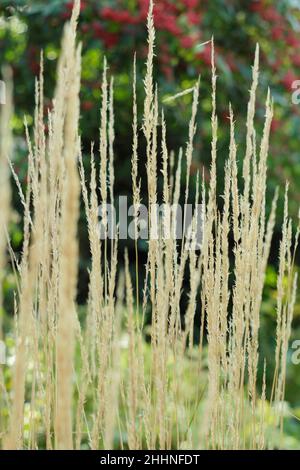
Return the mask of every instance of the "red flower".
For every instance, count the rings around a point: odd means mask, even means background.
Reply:
[[[118,41],[119,37],[117,33],[113,33],[105,31],[105,30],[100,22],[101,21],[95,21],[92,23],[92,27],[94,31],[95,37],[96,37],[104,41],[106,47],[110,48],[116,45]]]
[[[274,26],[271,30],[271,35],[274,40],[279,40],[283,38],[284,36],[284,28],[282,26],[278,25],[276,26]]]
[[[281,80],[281,82],[285,88],[289,91],[291,91],[293,83],[293,82],[297,80],[297,78],[294,73],[293,71],[288,71]]]
[[[296,54],[294,55],[293,55],[291,59],[293,63],[296,67],[300,67],[300,54]]]
[[[64,20],[69,20],[71,16],[71,12],[69,11],[67,12],[62,12],[60,15],[60,17]]]
[[[102,40],[103,38],[104,43],[107,48],[111,48],[115,46],[118,42],[119,38],[118,34],[115,33],[105,32],[103,34]]]
[[[250,6],[250,10],[254,12],[260,13],[264,8],[264,6],[261,1],[262,0],[255,1],[257,0],[252,1],[252,2]]]
[[[165,7],[169,12],[176,13],[178,12],[178,7],[175,1],[175,4],[171,3],[173,2],[167,1],[165,0]]]
[[[115,10],[109,7],[104,7],[100,12],[102,18],[110,20],[115,18],[114,17]]]
[[[154,23],[157,29],[168,31],[175,36],[179,36],[182,32],[180,27],[177,25],[176,21],[176,17],[170,14],[166,14],[160,11],[157,11],[154,15]]]
[[[273,118],[272,122],[271,123],[271,129],[272,131],[276,131],[281,125],[281,124],[280,120]]]
[[[188,49],[192,48],[195,42],[195,40],[190,36],[185,36],[180,39],[180,43],[182,47]]]
[[[281,16],[274,7],[269,7],[265,9],[262,9],[261,12],[261,16],[264,20],[272,22],[277,22],[282,21],[282,17]]]
[[[189,23],[192,25],[200,25],[201,21],[201,15],[198,13],[191,11],[190,10],[187,14],[187,18]]]
[[[84,102],[83,100],[82,106],[85,111],[91,110],[93,107],[93,102],[89,100],[85,100]]]
[[[145,21],[147,17],[148,12],[149,4],[148,0],[139,0],[140,18],[141,21]],[[156,5],[154,5],[154,10],[156,7]]]
[[[139,20],[139,18],[132,16],[129,12],[125,10],[117,11],[112,8],[108,7],[103,7],[100,13],[103,19],[110,20],[119,23],[136,24]]]
[[[101,21],[95,21],[92,23],[92,27],[95,34],[95,37],[99,38],[103,38],[102,37],[104,30],[100,22]]]
[[[90,27],[88,23],[84,23],[81,25],[81,29],[83,33],[87,33],[90,29]]]
[[[300,41],[293,33],[289,33],[286,38],[286,42],[289,46],[294,47],[299,47],[300,45]]]
[[[184,5],[188,8],[193,8],[197,7],[198,3],[198,0],[183,0]]]

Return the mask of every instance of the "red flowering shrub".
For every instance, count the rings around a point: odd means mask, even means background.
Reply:
[[[289,70],[282,78],[281,81],[285,88],[286,88],[289,92],[292,88],[293,83],[297,80],[297,77],[293,71]]]
[[[275,102],[275,123],[272,127],[275,132],[271,164],[285,167],[284,160],[287,153],[295,161],[299,161],[293,142],[297,138],[300,122],[298,106],[291,106],[292,82],[300,78],[300,34],[293,30],[292,18],[299,22],[300,14],[288,0],[230,0],[156,0],[154,8],[154,19],[156,30],[156,46],[155,71],[162,95],[175,93],[193,84],[201,73],[201,97],[208,97],[210,93],[211,36],[214,36],[216,61],[219,79],[217,108],[220,118],[228,115],[228,102],[231,101],[236,115],[246,113],[251,68],[256,42],[260,42],[260,72],[262,85],[261,94],[258,98],[258,116],[263,114],[263,102],[268,84],[271,88]],[[115,75],[118,88],[115,99],[121,102],[128,101],[129,110],[131,94],[127,72],[132,69],[132,58],[136,50],[139,77],[147,54],[145,25],[148,11],[148,0],[86,0],[81,2],[81,14],[79,29],[83,45],[82,110],[90,118],[83,121],[84,135],[93,139],[97,133],[101,80],[101,63],[103,55],[107,55],[111,73]],[[11,47],[14,53],[6,54],[6,59],[13,64],[17,89],[18,108],[28,112],[34,85],[33,75],[38,74],[39,66],[40,48],[45,48],[46,90],[50,91],[55,68],[52,63],[58,54],[60,31],[66,18],[70,16],[72,1],[48,1],[46,6],[41,3],[31,7],[23,0],[19,0],[19,4],[29,6],[17,13],[22,21],[28,24],[23,52],[16,58],[20,47]],[[181,133],[175,127],[185,127],[187,119],[183,103],[171,111],[174,118],[174,131],[169,133],[170,145],[185,144],[179,140]],[[203,162],[203,155],[209,155],[210,145],[210,126],[205,124],[197,135],[198,139],[199,158]],[[120,139],[128,140],[125,130],[128,117],[120,113],[117,132]],[[0,54],[3,43],[7,46],[8,38],[0,36]],[[300,179],[300,164],[293,167]],[[282,141],[292,148],[281,150]],[[284,171],[280,173],[283,182],[287,176]],[[138,86],[142,89],[142,80],[138,80]],[[4,6],[12,3],[4,0]],[[224,145],[220,141],[220,153]],[[277,174],[274,183],[279,180]]]

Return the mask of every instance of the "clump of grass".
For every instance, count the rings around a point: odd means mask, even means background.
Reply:
[[[259,70],[259,50],[256,50],[248,109],[246,146],[242,175],[238,173],[234,115],[229,106],[230,144],[224,168],[224,189],[222,209],[217,205],[217,163],[218,121],[216,112],[217,80],[212,42],[212,129],[210,183],[208,189],[202,177],[197,176],[195,204],[202,202],[203,240],[201,250],[189,250],[187,237],[179,245],[172,230],[170,238],[150,239],[144,279],[132,283],[128,255],[125,251],[125,273],[119,273],[117,239],[110,245],[98,238],[98,205],[114,201],[114,121],[113,82],[104,59],[100,121],[100,148],[97,154],[92,144],[90,159],[91,171],[90,182],[86,179],[79,137],[80,46],[76,45],[76,26],[79,13],[79,0],[75,0],[71,21],[65,26],[53,109],[47,116],[48,136],[45,131],[43,108],[43,65],[36,86],[36,107],[33,137],[26,131],[28,146],[28,182],[25,195],[17,182],[24,209],[24,237],[22,259],[15,267],[19,287],[16,298],[15,360],[12,389],[5,391],[8,397],[8,419],[1,421],[1,442],[3,448],[64,449],[128,447],[132,449],[209,448],[217,449],[272,448],[274,444],[266,430],[266,402],[280,410],[274,428],[283,430],[283,404],[286,378],[286,357],[291,327],[297,282],[294,266],[299,230],[293,240],[291,221],[288,217],[288,190],[285,196],[285,208],[279,257],[277,320],[274,379],[271,396],[266,396],[266,363],[260,391],[258,375],[260,316],[264,280],[275,220],[277,192],[274,197],[270,216],[266,216],[267,159],[273,104],[269,91],[266,98],[264,131],[259,145],[255,130],[255,101]],[[146,160],[150,232],[156,229],[151,207],[159,201],[158,180],[162,172],[163,192],[162,199],[165,204],[178,203],[181,194],[182,161],[187,166],[183,198],[187,203],[191,190],[190,171],[199,102],[199,79],[195,82],[186,149],[180,149],[174,175],[174,154],[167,147],[167,127],[153,75],[155,36],[152,0],[150,0],[148,19],[148,54],[144,84],[143,137],[146,143]],[[80,187],[86,215],[91,257],[89,295],[84,319],[80,322],[75,301],[79,259],[77,228],[80,198]],[[132,189],[135,206],[141,203],[139,172],[138,117],[136,94],[136,63],[134,58],[133,95]],[[6,179],[0,190],[6,196],[1,201],[0,268],[3,273],[9,203],[9,190]],[[8,123],[11,106],[3,108],[1,119],[1,175],[7,171],[7,157],[11,152]],[[144,319],[149,306],[152,316],[150,345],[144,339]],[[201,313],[200,342],[194,345],[195,318],[199,305]],[[188,296],[186,311],[182,311],[181,301],[183,293]],[[139,289],[144,284],[142,304],[138,303]],[[137,274],[139,261],[136,240],[135,249]],[[184,285],[185,272],[189,272],[189,286]],[[158,138],[157,128],[162,125],[162,138]],[[139,228],[135,211],[135,232]],[[1,375],[1,388],[6,388]],[[197,224],[196,212],[192,223]]]

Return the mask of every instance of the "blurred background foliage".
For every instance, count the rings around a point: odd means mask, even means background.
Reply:
[[[300,78],[300,0],[189,0],[156,0],[154,14],[157,33],[156,44],[155,71],[161,103],[170,96],[192,86],[201,74],[199,115],[192,169],[193,176],[200,171],[208,182],[210,155],[211,38],[214,37],[218,78],[217,109],[219,120],[218,164],[218,182],[220,194],[222,190],[224,164],[227,154],[229,135],[228,104],[232,103],[235,116],[239,162],[244,152],[245,121],[251,78],[251,71],[256,43],[260,45],[260,84],[257,100],[257,137],[260,138],[264,114],[264,104],[268,87],[270,87],[275,107],[269,158],[269,204],[277,185],[282,195],[286,180],[290,181],[290,212],[296,221],[300,202],[300,147],[299,143],[300,105],[292,103],[293,82]],[[110,74],[114,76],[116,137],[115,146],[116,174],[116,194],[130,194],[131,182],[130,176],[132,99],[132,69],[134,52],[137,56],[138,100],[140,119],[142,114],[144,65],[147,52],[145,24],[149,0],[86,0],[81,2],[81,16],[79,24],[79,36],[83,46],[81,127],[84,153],[88,154],[91,140],[98,144],[99,114],[101,95],[101,74],[104,54],[108,60]],[[15,114],[13,123],[15,134],[14,165],[20,179],[25,186],[27,169],[23,122],[25,114],[29,125],[33,123],[35,77],[39,74],[40,53],[43,49],[45,68],[45,116],[50,107],[63,24],[70,16],[72,2],[65,0],[0,0],[0,65],[7,62],[13,69],[15,92]],[[282,201],[278,211],[277,225],[266,280],[262,313],[261,357],[270,365],[275,343],[274,330],[276,314],[276,274],[282,205]],[[190,113],[191,94],[174,101],[165,101],[164,105],[168,128],[168,147],[175,150],[175,161],[179,147],[185,144]],[[300,365],[292,365],[290,349],[288,363],[287,400],[293,414],[300,419]],[[82,250],[78,301],[85,304],[88,277],[87,272],[89,252],[82,215],[80,234]],[[21,210],[16,193],[14,203],[17,210],[12,220],[11,232],[13,248],[17,251],[21,249],[22,231],[17,213]],[[286,432],[293,448],[300,445],[300,423],[288,413]],[[11,313],[14,287],[13,276],[7,276],[4,287],[7,311]],[[300,301],[298,297],[291,340],[300,339]],[[145,172],[145,163],[141,155],[140,166],[141,175]],[[145,248],[141,242],[139,249],[142,254]]]

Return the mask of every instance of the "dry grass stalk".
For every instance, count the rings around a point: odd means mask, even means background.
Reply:
[[[165,233],[171,223],[170,238],[163,239],[152,205],[161,200],[166,205],[180,202],[183,150],[179,150],[177,163],[167,144],[167,125],[153,76],[155,36],[152,0],[148,15],[148,54],[144,84],[145,94],[142,130],[146,145],[146,161],[150,234],[158,235],[149,242],[144,282],[143,303],[139,305],[139,270],[138,243],[135,239],[136,286],[132,286],[129,257],[125,252],[125,282],[121,272],[117,290],[118,258],[118,240],[112,240],[110,254],[108,242],[99,240],[98,221],[98,188],[103,206],[114,201],[114,129],[113,78],[108,78],[106,58],[103,64],[99,159],[99,168],[92,143],[90,160],[91,176],[87,183],[79,135],[80,47],[76,45],[76,27],[80,2],[76,0],[71,21],[65,28],[53,109],[47,116],[49,132],[45,134],[43,94],[43,60],[36,86],[36,107],[32,139],[26,123],[25,128],[28,147],[28,184],[25,196],[12,166],[13,174],[24,210],[24,235],[22,260],[18,263],[9,247],[18,287],[16,298],[17,323],[16,334],[16,354],[12,394],[6,397],[10,414],[8,423],[1,424],[2,448],[39,448],[40,432],[45,439],[47,449],[80,449],[84,444],[93,449],[114,447],[117,434],[120,448],[195,448],[233,449],[273,447],[267,439],[266,408],[267,404],[266,363],[264,367],[262,391],[258,391],[259,338],[261,309],[264,281],[274,227],[278,191],[274,196],[270,216],[266,216],[267,157],[273,106],[269,91],[266,100],[265,124],[261,141],[258,146],[254,122],[256,93],[258,84],[259,52],[256,48],[247,119],[247,133],[242,173],[243,187],[240,191],[233,109],[229,106],[230,138],[228,158],[224,166],[224,190],[221,207],[217,195],[217,79],[212,39],[212,132],[210,181],[208,190],[197,174],[194,204],[202,203],[203,235],[201,251],[192,250],[190,238],[185,235],[179,246],[174,233],[176,216],[166,211],[161,222]],[[279,408],[280,414],[276,426],[283,431],[283,404],[287,369],[286,360],[296,294],[295,253],[299,236],[299,227],[294,238],[288,212],[288,194],[286,190],[283,226],[279,260],[275,370],[270,404]],[[88,301],[83,321],[79,321],[76,294],[78,259],[78,226],[80,186],[86,218],[91,259]],[[133,94],[132,190],[135,207],[135,234],[139,230],[137,209],[141,202],[141,186],[139,176],[138,117],[136,87],[136,59],[134,59]],[[199,80],[193,88],[192,109],[184,158],[187,167],[183,199],[186,204],[190,200],[192,181],[190,174],[196,125],[199,95]],[[5,197],[1,198],[0,267],[1,277],[5,263],[6,235],[2,225],[7,225],[9,210],[8,178],[0,188]],[[1,174],[7,174],[6,154],[10,153],[11,136],[7,125],[11,111],[9,106],[2,109],[0,158]],[[148,306],[152,316],[149,345],[144,339],[148,329],[144,324]],[[24,421],[29,408],[30,434],[24,432]],[[195,208],[190,227],[196,229],[199,222]],[[197,332],[194,319],[201,311],[201,325]],[[162,198],[159,193],[159,169],[162,174]],[[127,324],[122,325],[125,298]],[[158,138],[159,115],[161,119],[162,138]],[[199,346],[194,345],[194,334],[200,335]],[[208,373],[202,368],[207,353]],[[188,284],[184,284],[186,269],[189,274]],[[128,343],[122,350],[123,337]],[[162,164],[158,169],[160,152]]]

